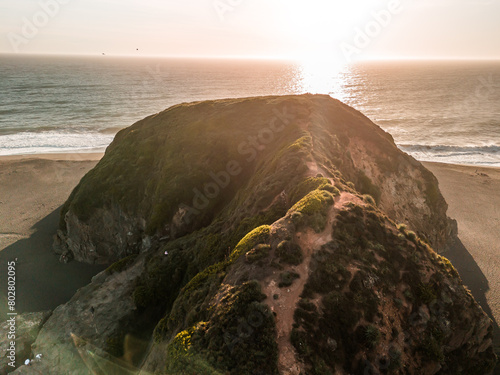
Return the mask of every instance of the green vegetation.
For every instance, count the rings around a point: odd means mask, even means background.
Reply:
[[[302,199],[293,206],[290,210],[292,212],[299,212],[306,215],[312,215],[319,212],[324,212],[326,207],[334,203],[334,198],[332,194],[326,191],[322,190],[314,190],[309,193]]]
[[[312,191],[299,201],[288,211],[292,213],[292,218],[298,226],[306,225],[312,228],[318,233],[324,230],[326,225],[329,206],[334,203],[334,198],[333,194],[327,191],[318,189]]]
[[[326,293],[333,290],[342,290],[346,285],[348,281],[351,277],[351,273],[346,269],[344,265],[339,263],[336,254],[325,249],[321,249],[313,254],[311,265],[312,271],[305,288],[306,292],[313,293]]]
[[[290,199],[293,205],[294,204],[299,201],[303,198],[309,193],[314,190],[324,190],[329,192],[336,196],[340,194],[339,190],[331,184],[330,180],[324,177],[308,177],[308,178],[299,183],[293,190],[290,195]]]
[[[278,285],[280,288],[283,287],[291,286],[295,279],[299,278],[300,276],[298,273],[290,271],[286,271],[280,274],[280,281]]]
[[[257,282],[247,282],[240,286],[231,288],[212,312],[210,320],[204,329],[196,348],[203,353],[212,365],[221,370],[226,369],[232,374],[245,374],[259,372],[270,374],[277,374],[277,346],[275,340],[276,336],[274,318],[267,305],[260,303],[266,296],[261,293],[260,286]]]
[[[421,282],[417,289],[417,297],[425,304],[429,304],[437,298],[434,285],[430,283],[425,284]]]
[[[106,270],[107,273],[110,274],[121,272],[130,266],[134,262],[137,257],[137,254],[132,254],[116,262],[109,266]]]
[[[123,356],[124,348],[123,341],[124,343],[124,335],[122,334],[116,334],[112,336],[107,338],[106,341],[104,350],[111,355],[115,357],[119,358]]]
[[[436,206],[438,204],[440,197],[441,199],[441,194],[439,191],[438,185],[435,183],[428,182],[430,183],[427,183],[425,192],[427,200],[427,203],[432,207]]]
[[[415,232],[411,231],[407,231],[406,233],[406,237],[411,241],[415,243],[417,242],[417,234],[416,236]]]
[[[168,360],[166,370],[166,374],[189,374],[212,375],[222,375],[223,373],[215,370],[205,359],[193,352],[192,347],[192,343],[193,337],[197,332],[202,324],[183,331],[176,335],[172,342],[168,345],[167,352],[167,356]]]
[[[379,329],[373,325],[369,325],[365,327],[363,333],[364,337],[364,343],[370,348],[375,348],[380,340],[380,336],[381,336]]]
[[[271,249],[271,246],[267,244],[259,244],[245,254],[245,256],[247,263],[253,263],[257,261],[261,260],[267,257],[268,256]]]
[[[381,191],[379,187],[375,185],[367,175],[361,170],[358,173],[356,186],[359,188],[357,190],[363,194],[367,194],[371,196],[375,200],[376,204],[379,204],[381,196]]]
[[[227,101],[180,105],[145,120],[119,133],[98,166],[83,178],[64,206],[61,215],[61,228],[65,228],[64,216],[69,210],[83,221],[89,221],[98,209],[109,209],[121,218],[131,217],[145,219],[145,232],[155,238],[170,234],[168,241],[158,241],[151,250],[140,254],[145,269],[135,281],[132,297],[137,308],[129,321],[120,322],[127,330],[144,331],[147,342],[152,331],[156,349],[165,348],[166,368],[160,370],[170,374],[277,374],[278,353],[274,315],[264,301],[268,297],[283,303],[285,290],[266,296],[261,289],[262,280],[274,274],[280,288],[292,285],[300,277],[292,268],[305,262],[303,251],[293,238],[305,226],[319,233],[326,229],[328,213],[338,213],[327,232],[320,236],[330,241],[312,252],[303,292],[295,310],[291,340],[308,374],[363,373],[367,362],[390,360],[389,368],[378,367],[379,372],[391,374],[407,371],[410,356],[413,365],[426,361],[442,361],[444,371],[473,374],[491,367],[491,357],[486,351],[477,361],[464,364],[464,348],[447,353],[446,343],[449,333],[436,324],[437,313],[432,312],[425,329],[411,325],[411,315],[443,296],[450,299],[441,307],[450,324],[449,330],[469,328],[470,320],[462,317],[463,301],[473,305],[475,301],[458,287],[458,274],[449,261],[439,256],[403,225],[397,226],[377,208],[382,194],[377,182],[355,167],[348,148],[353,133],[374,149],[367,152],[384,174],[398,173],[397,165],[403,157],[388,136],[373,125],[373,133],[341,117],[322,127],[312,120],[318,113],[310,112],[314,102],[308,97],[307,106],[297,106],[298,112],[283,131],[273,134],[274,141],[247,153],[238,151],[240,145],[256,135],[256,119],[272,119],[275,114],[269,107],[255,111],[254,100],[275,103],[277,98],[240,99],[229,105]],[[196,196],[205,206],[190,215],[190,222],[170,222],[182,204],[192,207],[195,194],[206,195],[207,184],[220,191],[209,199]],[[426,180],[418,183],[430,205],[440,205],[441,196],[434,179],[423,172]],[[339,188],[361,197],[366,204],[349,202],[332,209]],[[140,258],[133,254],[109,266],[108,274],[124,272]],[[105,340],[106,349],[118,356],[122,355],[123,337],[117,334]],[[229,161],[237,162],[242,169],[224,183]],[[404,342],[404,350],[395,349],[389,341],[400,343],[407,332],[419,342]],[[308,178],[310,162],[316,163],[321,174]],[[295,109],[296,99],[286,99],[286,104]],[[326,113],[334,107],[316,106]],[[431,275],[428,283],[421,283],[425,276]]]
[[[447,273],[453,277],[457,277],[459,276],[458,272],[449,260],[443,256],[437,255],[438,262]]]
[[[356,364],[351,361],[364,350],[367,357],[380,358],[381,350],[379,344],[382,338],[381,322],[387,326],[396,322],[394,317],[386,318],[382,313],[384,307],[381,303],[380,294],[390,298],[401,314],[408,314],[422,304],[430,304],[435,300],[443,278],[434,274],[429,283],[422,283],[423,264],[438,263],[444,272],[450,272],[449,266],[417,238],[412,245],[407,239],[408,233],[405,226],[397,227],[402,240],[394,232],[397,226],[376,210],[371,210],[349,202],[339,213],[333,228],[333,239],[313,254],[311,262],[311,274],[305,285],[301,300],[294,314],[295,323],[292,335],[292,342],[303,361],[307,364],[309,373],[321,373],[319,369],[326,369],[331,371],[341,364],[345,372],[356,373],[364,369],[363,360]],[[411,350],[419,352],[425,360],[441,361],[444,335],[433,323],[436,318],[433,314],[424,334],[420,334],[421,340],[411,345]],[[389,373],[404,368],[404,359],[401,351],[391,348],[384,353]],[[400,329],[393,325],[392,340],[397,340],[400,335]],[[404,301],[395,286],[403,284],[410,286],[403,291]],[[320,312],[309,300],[321,297]],[[407,331],[413,332],[414,328],[406,319],[401,322]],[[334,339],[337,344],[335,352],[329,350],[328,341]],[[451,313],[451,308],[443,307],[445,314]],[[348,266],[358,270],[350,273]],[[360,348],[359,342],[364,344],[365,349]]]
[[[363,201],[364,201],[369,204],[373,206],[376,206],[376,203],[374,199],[371,195],[367,194],[364,194],[363,197]]]
[[[304,134],[292,120],[286,130],[273,134],[273,147],[269,147],[256,153],[257,158],[248,158],[251,148],[247,138],[255,133],[255,118],[272,118],[276,116],[270,107],[262,112],[253,111],[251,116],[240,116],[246,113],[249,103],[233,103],[232,111],[222,111],[214,104],[225,105],[220,102],[202,103],[195,105],[183,104],[172,107],[157,115],[149,117],[119,132],[101,160],[78,184],[61,210],[60,229],[67,230],[63,219],[70,209],[81,221],[88,221],[98,208],[118,208],[126,214],[138,214],[146,219],[147,233],[153,234],[169,222],[182,203],[199,211],[190,215],[190,228],[199,228],[209,222],[213,216],[241,187],[250,187],[250,191],[263,181],[261,173],[254,175],[261,180],[248,186],[256,165],[275,166],[274,171],[266,168],[267,178],[275,177],[276,185],[270,186],[270,190],[279,193],[282,184],[289,181],[289,174],[277,179],[281,171],[298,173],[301,156],[311,145],[311,137]],[[248,146],[242,153],[239,147],[242,143]],[[252,105],[266,99],[254,98]],[[195,200],[199,201],[198,208],[194,207]]]
[[[230,261],[235,261],[240,256],[250,250],[255,246],[260,243],[266,241],[269,237],[270,229],[270,225],[264,225],[254,229],[254,230],[249,233],[239,242],[230,256]]]
[[[299,245],[291,241],[285,240],[278,244],[276,250],[276,254],[279,258],[282,263],[293,265],[298,265],[302,263],[303,259],[303,255],[302,250]]]
[[[222,374],[229,370],[232,374],[244,374],[251,373],[254,368],[264,373],[277,374],[277,348],[274,340],[275,334],[274,319],[267,306],[260,303],[266,296],[261,293],[260,286],[257,282],[251,281],[227,290],[221,298],[219,303],[206,311],[208,321],[199,321],[186,330],[180,331],[170,343],[167,350],[167,373],[180,374],[198,373],[203,374]]]
[[[434,361],[440,362],[444,360],[444,355],[442,346],[433,336],[429,336],[422,340],[419,346],[419,351],[424,355],[426,359]]]

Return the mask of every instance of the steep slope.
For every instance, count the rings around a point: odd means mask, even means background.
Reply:
[[[382,209],[397,222],[405,222],[420,235],[427,238],[436,249],[443,248],[450,230],[446,217],[446,204],[439,192],[436,179],[419,163],[396,148],[391,137],[359,112],[327,96],[305,95],[301,96],[267,97],[213,101],[177,105],[141,121],[119,133],[98,165],[83,178],[64,206],[56,249],[82,261],[104,263],[115,260],[149,247],[152,241],[159,238],[175,238],[210,224],[228,205],[239,206],[227,223],[237,226],[243,218],[253,218],[283,192],[286,201],[291,187],[298,184],[307,173],[307,163],[315,162],[319,171],[325,171],[345,182],[352,181],[359,192],[372,195]]]
[[[145,119],[119,133],[96,168],[87,174],[73,191],[64,208],[55,249],[79,260],[102,263],[119,260],[75,295],[71,301],[55,310],[41,331],[33,346],[48,359],[16,371],[21,374],[108,373],[175,374],[356,374],[379,373],[402,374],[488,374],[496,362],[491,346],[491,323],[463,285],[451,264],[431,249],[444,246],[453,229],[446,216],[446,206],[434,178],[420,163],[398,150],[390,136],[357,111],[327,96],[306,95],[222,100],[178,105]]]

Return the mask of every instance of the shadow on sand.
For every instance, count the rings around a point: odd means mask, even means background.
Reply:
[[[29,238],[20,240],[0,251],[0,296],[2,300],[0,307],[0,317],[5,317],[7,305],[5,301],[7,293],[7,263],[16,259],[16,312],[21,313],[55,309],[59,305],[68,301],[79,288],[88,284],[93,276],[107,267],[102,265],[91,265],[74,261],[67,264],[60,263],[59,258],[52,250],[52,239],[58,227],[60,207],[33,226],[34,232]]]
[[[453,244],[449,250],[442,254],[443,256],[447,257],[458,271],[463,282],[470,290],[472,294],[484,311],[490,318],[493,322],[493,338],[495,347],[500,347],[500,332],[498,324],[494,317],[486,298],[486,294],[489,289],[489,282],[472,256],[463,244],[459,238],[456,238]]]

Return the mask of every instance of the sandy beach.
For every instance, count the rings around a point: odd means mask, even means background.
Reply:
[[[94,274],[100,271],[103,267],[72,262],[66,265],[59,262],[51,247],[53,234],[57,228],[60,208],[76,185],[86,172],[92,168],[103,154],[74,154],[60,154],[9,156],[0,157],[0,270],[1,299],[5,299],[7,262],[17,258],[16,267],[16,303],[17,312],[52,309],[69,299],[79,287],[86,285]],[[5,301],[0,301],[0,316],[4,317]]]
[[[69,299],[78,288],[88,283],[92,276],[104,268],[75,262],[61,264],[51,248],[52,237],[57,228],[60,208],[83,175],[95,165],[103,154],[55,154],[0,157],[0,267],[5,268],[7,261],[17,258],[17,312],[52,309]],[[431,163],[424,163],[439,179],[441,190],[449,205],[448,215],[458,221],[459,237],[453,247],[445,253],[459,271],[464,282],[470,289],[485,311],[496,321],[500,321],[500,233],[500,169]],[[1,271],[2,299],[5,292],[5,273]]]
[[[486,313],[495,321],[496,329],[495,341],[496,347],[500,346],[500,332],[497,324],[500,320],[500,183],[500,168],[494,168],[476,167],[435,163],[423,163],[438,178],[440,189],[448,204],[448,216],[457,220],[458,224],[458,239],[451,249],[443,254],[452,262],[459,272],[463,281],[469,288]]]

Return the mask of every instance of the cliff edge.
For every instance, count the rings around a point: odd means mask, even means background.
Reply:
[[[496,362],[492,349],[492,325],[449,262],[435,251],[443,248],[454,230],[446,215],[447,207],[432,173],[396,147],[391,136],[359,112],[326,95],[305,95],[233,99],[181,104],[147,118],[118,133],[100,163],[82,179],[64,206],[54,248],[65,257],[93,263],[114,263],[64,305],[58,307],[43,326],[32,348],[45,359],[13,372],[25,374],[107,373],[156,374],[490,374]]]

